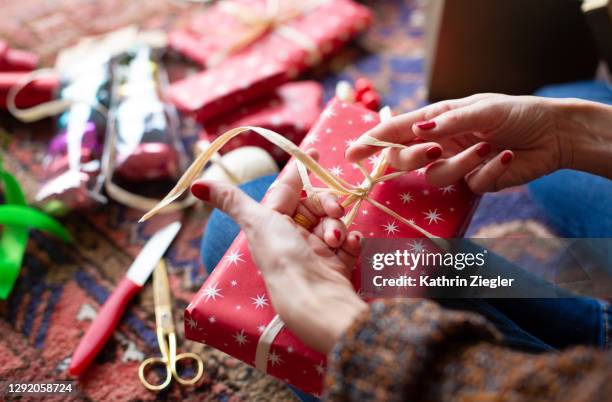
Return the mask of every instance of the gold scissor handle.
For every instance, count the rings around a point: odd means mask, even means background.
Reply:
[[[152,391],[159,391],[164,389],[168,387],[171,381],[172,377],[172,371],[170,368],[170,364],[166,358],[160,357],[150,357],[145,360],[140,364],[139,369],[139,377],[142,384],[148,389]],[[147,380],[146,376],[146,372],[152,369],[156,366],[160,366],[162,364],[166,372],[166,376],[164,381],[158,384],[153,384]]]
[[[174,363],[171,367],[173,376],[180,384],[188,386],[196,384],[203,376],[204,366],[202,358],[198,355],[194,353],[190,352],[185,352],[177,355]],[[195,364],[197,368],[195,375],[190,378],[187,378],[180,376],[177,370],[177,365],[180,360],[184,361],[188,360],[192,360]]]

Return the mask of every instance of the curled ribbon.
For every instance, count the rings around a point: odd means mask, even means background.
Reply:
[[[28,241],[30,227],[55,235],[66,242],[72,242],[69,232],[58,222],[54,219],[37,210],[27,206],[26,200],[23,192],[15,177],[2,169],[0,164],[0,177],[4,190],[5,205],[0,205],[0,225],[4,226],[0,240],[0,299],[6,299],[10,293],[19,274]]]
[[[210,67],[218,64],[229,56],[241,50],[255,42],[268,32],[274,32],[297,44],[309,52],[309,63],[314,64],[321,58],[316,43],[309,37],[297,30],[283,24],[289,21],[311,11],[328,0],[301,1],[285,0],[281,6],[281,0],[266,0],[266,10],[262,13],[235,2],[225,2],[219,3],[219,9],[233,16],[247,28],[242,36],[227,48],[212,56],[208,63]]]

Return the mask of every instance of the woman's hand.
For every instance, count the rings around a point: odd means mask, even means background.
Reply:
[[[293,163],[270,192],[265,206],[258,204],[234,186],[225,183],[197,181],[192,186],[192,194],[230,215],[240,226],[247,236],[250,252],[262,274],[273,306],[288,327],[306,344],[323,353],[327,353],[342,334],[359,314],[367,309],[367,304],[360,299],[354,290],[349,278],[359,253],[361,234],[354,232],[347,233],[346,227],[339,219],[345,212],[330,193],[319,197],[319,203],[300,199],[302,185],[296,167]],[[315,225],[311,233],[295,223],[291,218],[297,210]]]
[[[406,149],[393,149],[389,154],[389,160],[392,166],[400,170],[413,170],[434,161],[426,170],[427,181],[436,186],[446,186],[464,177],[472,190],[477,193],[489,192],[524,183],[562,168],[575,168],[601,174],[599,166],[593,166],[592,157],[604,157],[602,150],[593,150],[593,143],[603,142],[596,135],[611,121],[610,109],[594,103],[572,99],[561,100],[526,96],[511,96],[496,94],[479,94],[465,98],[436,103],[410,113],[399,115],[369,131],[367,135],[384,141],[407,144],[418,139],[432,142],[410,146]],[[377,148],[356,143],[347,150],[347,159],[356,162],[376,152]],[[607,140],[608,158],[612,147],[612,141]]]

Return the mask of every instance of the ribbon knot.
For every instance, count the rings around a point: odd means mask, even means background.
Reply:
[[[248,29],[232,44],[211,57],[208,63],[210,67],[218,64],[229,56],[249,46],[269,32],[276,32],[281,36],[295,43],[309,52],[309,62],[316,62],[320,57],[316,44],[313,40],[296,29],[286,26],[286,22],[310,12],[328,0],[299,1],[295,0],[284,0],[282,4],[280,0],[267,0],[265,4],[266,8],[263,13],[236,2],[225,2],[219,3],[219,9],[233,16]]]

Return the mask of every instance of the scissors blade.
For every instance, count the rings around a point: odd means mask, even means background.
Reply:
[[[155,269],[153,275],[153,287],[155,306],[156,321],[158,328],[161,327],[164,331],[164,333],[169,333],[174,329],[174,325],[172,317],[172,307],[171,294],[165,261],[160,260]]]
[[[128,279],[142,287],[147,280],[180,229],[181,223],[177,221],[156,232],[148,241],[130,267],[126,275]]]

